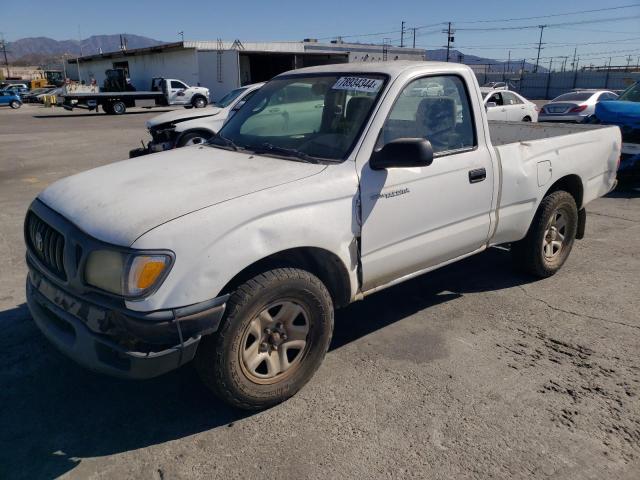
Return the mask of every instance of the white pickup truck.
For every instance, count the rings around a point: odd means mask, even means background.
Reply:
[[[225,125],[209,143],[107,165],[53,183],[32,202],[24,222],[28,264],[27,299],[34,320],[51,342],[80,364],[100,372],[130,378],[144,378],[162,374],[194,359],[202,380],[222,398],[240,408],[259,409],[281,402],[299,390],[319,367],[332,337],[334,310],[390,286],[497,245],[510,244],[515,264],[536,277],[549,277],[567,260],[575,239],[584,236],[586,205],[614,188],[622,140],[617,126],[489,123],[475,76],[469,67],[447,63],[395,61],[387,63],[327,65],[280,74],[260,89]],[[423,96],[436,83],[442,84],[445,95]]]

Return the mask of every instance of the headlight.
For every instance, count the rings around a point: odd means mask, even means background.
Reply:
[[[85,280],[87,284],[108,292],[126,297],[141,297],[155,288],[162,282],[171,265],[172,257],[167,254],[133,254],[111,250],[97,250],[90,253],[85,268]]]

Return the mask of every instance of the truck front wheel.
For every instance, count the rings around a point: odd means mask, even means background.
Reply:
[[[557,191],[550,194],[543,199],[537,211],[526,237],[521,241],[513,243],[511,249],[515,263],[521,270],[541,278],[546,278],[556,273],[562,266],[570,254],[576,235],[578,223],[578,212],[574,197],[564,191]]]
[[[200,95],[198,95],[193,98],[191,102],[191,105],[196,108],[202,108],[206,107],[208,102],[207,102],[206,98]]]
[[[333,329],[333,306],[331,298],[325,286],[317,277],[303,270],[288,268],[269,270],[254,277],[237,288],[228,302],[225,317],[216,333],[202,339],[195,359],[196,367],[204,383],[221,398],[235,407],[250,410],[256,410],[270,407],[291,397],[307,383],[320,365],[329,346]]]

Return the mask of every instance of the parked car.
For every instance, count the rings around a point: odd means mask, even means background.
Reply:
[[[621,179],[630,180],[640,180],[640,83],[636,82],[621,93],[618,101],[597,102],[592,122],[596,123],[619,126],[622,136],[622,152],[618,175]]]
[[[509,88],[508,84],[505,82],[495,81],[497,82],[488,82],[484,84],[483,84],[481,88],[484,88],[494,90],[508,90]]]
[[[594,114],[596,103],[604,101],[616,100],[618,95],[608,90],[582,90],[564,94],[557,97],[542,107],[539,117],[539,122],[571,122],[582,123],[588,120]]]
[[[214,136],[228,118],[234,114],[265,82],[246,86],[233,90],[209,107],[193,111],[171,111],[154,117],[146,122],[146,126],[152,138],[145,147],[131,150],[129,154],[130,158],[180,147],[200,144],[205,142]]]
[[[38,97],[56,90],[56,87],[45,87],[43,88],[37,88],[30,91],[26,94],[22,95],[21,96],[23,103],[38,103]]]
[[[8,105],[13,109],[17,109],[21,107],[22,103],[20,96],[16,93],[11,90],[2,90],[0,93],[0,106],[4,106]]]
[[[621,141],[618,127],[550,125],[543,129],[527,123],[489,122],[473,70],[462,64],[428,62],[396,61],[309,67],[283,73],[260,88],[208,144],[110,164],[57,181],[39,194],[29,207],[24,226],[28,272],[26,288],[28,306],[39,329],[62,352],[95,371],[128,378],[154,377],[194,360],[202,381],[222,398],[241,409],[267,408],[292,396],[314,375],[330,345],[335,309],[362,299],[373,293],[497,245],[511,244],[514,261],[521,269],[539,278],[550,277],[565,264],[575,240],[584,236],[587,204],[614,188]],[[403,94],[435,80],[444,86],[447,96],[423,97]]]
[[[494,90],[486,91],[481,89],[485,96],[484,103],[487,113],[487,118],[492,121],[514,121],[537,122],[539,109],[536,105],[515,92],[503,90],[496,91]]]

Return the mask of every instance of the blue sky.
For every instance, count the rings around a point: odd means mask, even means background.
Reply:
[[[28,0],[3,5],[0,30],[8,41],[31,36],[47,36],[58,40],[90,36],[96,34],[133,33],[167,41],[179,41],[178,31],[184,31],[185,39],[214,40],[219,37],[228,40],[239,39],[243,41],[299,40],[310,37],[323,39],[343,35],[349,40],[380,43],[386,37],[394,44],[399,44],[401,20],[405,20],[407,28],[425,26],[417,31],[416,44],[430,49],[442,46],[447,40],[440,23],[452,21],[457,29],[454,46],[465,53],[506,60],[510,49],[512,58],[535,58],[539,28],[524,28],[547,23],[543,39],[547,44],[541,55],[543,64],[548,65],[549,57],[555,57],[554,62],[560,62],[563,55],[572,56],[576,43],[581,64],[603,64],[612,56],[612,64],[625,64],[628,54],[636,64],[640,55],[640,2],[631,0],[571,0],[501,1],[449,0],[361,1],[357,0],[285,1],[276,2],[245,0],[237,2],[213,2],[209,0],[135,1],[112,0],[102,2],[68,0],[61,2]],[[488,23],[478,21],[541,16],[630,5],[635,7],[552,17]],[[579,21],[596,23],[557,26],[553,24]],[[496,30],[505,27],[519,27],[512,30]],[[412,32],[408,31],[408,43],[412,42]],[[380,35],[354,36],[375,33]]]

